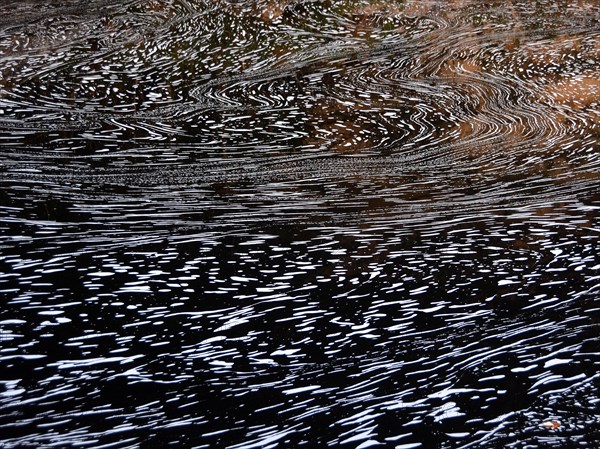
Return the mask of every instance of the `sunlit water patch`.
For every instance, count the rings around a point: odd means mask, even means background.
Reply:
[[[0,447],[394,447],[398,448],[537,447],[594,447],[600,437],[598,412],[599,180],[600,9],[595,2],[488,2],[462,1],[348,2],[172,0],[8,1],[0,6],[0,282]]]

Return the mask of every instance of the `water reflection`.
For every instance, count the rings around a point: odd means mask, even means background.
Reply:
[[[377,447],[593,447],[598,435],[598,126],[599,12],[596,2],[352,1],[311,2],[163,0],[35,2],[11,0],[0,5],[0,289],[5,299],[0,315],[0,443],[6,447],[42,446],[125,447]],[[549,419],[561,423],[554,431],[539,425]]]

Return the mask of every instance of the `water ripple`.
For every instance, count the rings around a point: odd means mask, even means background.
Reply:
[[[0,6],[0,287],[5,302],[0,313],[0,445],[7,448],[28,446],[135,447],[397,447],[594,447],[598,432],[598,215],[600,156],[598,151],[600,10],[595,2],[347,1],[106,0],[43,2],[9,0]],[[546,420],[559,423],[555,430],[539,426]]]

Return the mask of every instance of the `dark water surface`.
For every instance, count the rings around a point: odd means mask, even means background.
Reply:
[[[596,1],[440,1],[3,0],[0,4],[0,442],[1,448],[297,448],[595,448],[600,438],[600,251],[600,4]],[[561,423],[554,431],[539,425],[547,420]]]

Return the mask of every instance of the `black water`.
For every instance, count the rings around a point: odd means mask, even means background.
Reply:
[[[600,272],[600,6],[597,1],[427,1],[3,0],[0,11],[0,447],[106,448],[227,447],[236,449],[316,447],[467,448],[594,448],[600,439],[599,348]],[[553,431],[540,425],[548,420],[560,423]]]

